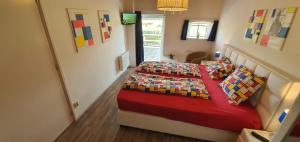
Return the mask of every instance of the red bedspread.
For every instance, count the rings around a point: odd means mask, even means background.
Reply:
[[[155,95],[148,93],[138,91],[126,90],[121,90],[117,98],[119,109],[126,111],[130,111],[140,113],[157,116],[179,121],[186,122],[203,126],[236,132],[240,132],[244,128],[257,129],[261,129],[261,124],[259,116],[255,109],[249,104],[243,104],[239,106],[232,105],[228,103],[225,95],[222,90],[218,87],[219,81],[211,80],[208,75],[206,71],[204,66],[200,66],[200,70],[202,74],[202,78],[212,99],[210,100],[198,99],[180,96],[171,96],[155,94]]]

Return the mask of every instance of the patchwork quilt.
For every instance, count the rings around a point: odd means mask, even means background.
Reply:
[[[141,73],[134,73],[124,82],[123,87],[124,89],[137,90],[146,92],[163,93],[161,94],[176,95],[174,94],[191,97],[196,97],[204,99],[210,99],[210,97],[202,80],[201,79],[193,78],[184,78],[168,77],[157,75]]]
[[[201,75],[199,69],[199,65],[195,64],[187,63],[175,63],[167,62],[149,61],[145,61],[138,66],[136,71],[139,72],[153,73],[168,74],[184,75],[188,76],[201,77]]]

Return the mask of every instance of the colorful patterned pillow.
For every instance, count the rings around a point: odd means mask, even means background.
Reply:
[[[217,62],[222,63],[231,64],[231,62],[230,58],[226,57],[223,57]]]
[[[207,70],[211,79],[216,80],[225,78],[231,74],[235,69],[235,66],[231,64],[221,63],[215,63],[217,64],[212,64],[208,66],[207,65]]]
[[[137,90],[141,91],[158,93],[167,94],[171,95],[176,94],[184,96],[197,97],[205,99],[210,99],[210,96],[209,96],[205,86],[201,79],[193,78],[182,78],[168,77],[157,75],[148,74],[142,73],[133,73],[124,83],[123,88],[126,89]]]
[[[230,103],[232,103],[236,105],[238,105],[242,102],[245,101],[256,92],[259,88],[263,86],[266,80],[266,78],[262,78],[255,75],[245,67],[244,66],[240,66],[240,67],[224,80],[220,85],[227,96]]]

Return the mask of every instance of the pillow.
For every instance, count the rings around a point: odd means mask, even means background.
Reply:
[[[245,101],[264,85],[266,78],[259,77],[254,74],[244,66],[240,66],[240,67],[224,80],[220,85],[225,93],[226,93],[229,102],[235,104],[235,105],[239,105],[241,102]]]
[[[265,88],[265,86],[261,87],[260,89],[256,91],[256,93],[251,96],[248,100],[250,104],[254,107],[256,107],[259,102],[259,101],[261,98],[263,92]]]
[[[217,62],[222,63],[231,64],[231,62],[230,58],[226,57],[223,57]]]
[[[225,78],[231,74],[235,69],[235,66],[231,64],[221,63],[215,63],[217,64],[212,64],[207,67],[207,70],[209,75],[211,79],[216,80]]]

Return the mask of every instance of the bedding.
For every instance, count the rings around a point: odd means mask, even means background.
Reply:
[[[264,85],[266,79],[264,78],[259,77],[254,74],[244,66],[240,66],[240,67],[224,80],[220,85],[227,96],[228,97],[228,101],[233,104],[238,105],[242,102],[246,101],[249,97],[253,95],[256,91]]]
[[[239,133],[243,128],[256,129],[261,129],[262,125],[261,124],[260,118],[255,108],[251,106],[248,102],[246,102],[238,106],[229,104],[226,96],[222,90],[218,85],[222,81],[216,80],[211,80],[205,68],[205,66],[201,65],[200,70],[202,74],[202,79],[211,97],[211,100],[199,99],[195,99],[190,97],[186,97],[165,95],[150,95],[155,93],[146,92],[123,89],[121,89],[117,97],[117,101],[119,109],[124,111],[128,111],[161,117],[177,121],[185,122],[206,127],[214,128]]]
[[[216,62],[221,63],[231,64],[231,62],[230,58],[226,57],[222,57],[219,61]]]
[[[223,79],[227,77],[235,70],[235,66],[231,64],[216,62],[217,63],[213,64],[207,66],[207,70],[211,79],[216,80],[218,80]]]
[[[205,99],[209,99],[209,96],[204,84],[203,83],[201,79],[191,78],[182,78],[168,77],[157,75],[141,73],[134,73],[129,76],[129,78],[124,82],[123,87],[125,89],[129,89],[142,91],[146,92],[150,92],[166,94],[173,95],[175,94],[185,96],[201,98]]]
[[[144,61],[146,62],[142,62],[137,68],[136,71],[139,72],[146,73],[163,74],[176,75],[180,75],[192,77],[201,77],[200,71],[199,70],[199,66],[198,64],[186,63],[177,63],[167,62],[149,61]]]

